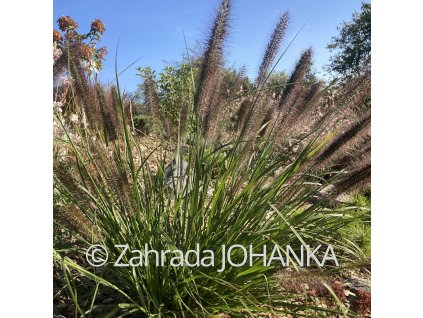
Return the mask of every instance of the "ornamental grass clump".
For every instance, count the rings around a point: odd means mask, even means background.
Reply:
[[[163,148],[163,141],[149,150],[131,130],[124,95],[120,92],[118,75],[115,87],[106,92],[100,85],[91,85],[82,74],[74,71],[75,101],[89,121],[88,126],[78,125],[71,126],[64,116],[56,114],[55,154],[54,163],[55,222],[73,234],[72,248],[55,247],[54,258],[63,271],[67,290],[74,303],[75,316],[88,317],[100,310],[110,317],[214,317],[222,313],[235,317],[256,316],[260,314],[309,315],[352,315],[342,303],[330,308],[308,305],[307,295],[282,289],[275,275],[285,264],[281,262],[268,263],[274,246],[281,248],[285,260],[291,259],[285,254],[287,244],[296,253],[300,253],[304,245],[331,245],[338,261],[330,260],[323,266],[335,274],[338,262],[342,266],[351,264],[362,255],[353,243],[336,236],[337,230],[357,219],[354,208],[327,209],[324,200],[312,200],[324,189],[340,180],[339,174],[332,173],[324,178],[316,177],[312,160],[329,145],[333,131],[326,128],[334,122],[329,115],[301,144],[293,157],[279,156],[280,150],[272,138],[258,138],[249,143],[239,134],[228,143],[215,147],[209,137],[218,118],[215,111],[224,105],[218,102],[224,40],[226,36],[230,16],[231,0],[222,0],[208,42],[198,87],[191,82],[189,104],[186,111],[193,126],[187,133],[187,144],[178,139],[169,159]],[[213,263],[188,265],[196,260],[189,256],[182,265],[170,263],[172,253],[189,250],[214,251]],[[146,244],[151,251],[170,251],[162,264],[153,258],[149,265],[133,258],[137,253],[122,253],[122,247],[127,246],[129,250],[145,251]],[[94,244],[102,245],[108,253],[106,262],[96,268],[85,261],[86,251]],[[278,26],[273,45],[259,76],[264,77],[284,32],[288,17],[284,13]],[[154,81],[147,82],[146,88],[151,89],[148,106],[152,115],[158,108]],[[76,281],[93,281],[96,287],[84,297]],[[300,96],[309,103],[313,103],[319,87],[312,87]],[[290,89],[283,98],[282,106],[293,108],[290,95],[301,92]],[[231,258],[236,265],[229,264],[221,256],[226,248],[234,245]],[[106,303],[98,300],[98,293],[106,289],[114,297]],[[246,261],[241,247],[263,254]],[[352,170],[351,181],[366,177],[367,170]],[[300,64],[308,65],[311,51],[305,52]],[[294,71],[291,80],[303,78],[303,71]],[[90,110],[102,119],[90,119]],[[112,114],[108,102],[115,106]],[[117,260],[126,266],[116,266]]]
[[[254,253],[263,253],[263,246],[268,245],[266,257],[270,258],[273,245],[290,246],[298,252],[303,241],[311,245],[321,242],[333,245],[341,263],[354,259],[356,251],[332,237],[333,232],[352,220],[347,212],[326,211],[320,204],[308,205],[306,201],[328,184],[323,183],[305,187],[304,183],[308,179],[301,167],[320,146],[311,142],[291,165],[274,159],[272,147],[264,145],[247,164],[242,155],[242,145],[212,152],[208,151],[205,143],[195,134],[191,136],[193,144],[185,154],[177,154],[178,158],[187,162],[186,172],[182,180],[177,176],[167,179],[165,173],[166,164],[163,160],[156,161],[157,173],[152,172],[147,161],[153,154],[142,151],[128,133],[122,143],[107,147],[99,142],[85,141],[75,141],[69,136],[70,160],[60,163],[73,169],[71,177],[61,174],[63,167],[55,172],[55,188],[66,203],[57,212],[67,223],[71,223],[80,243],[82,255],[91,244],[100,244],[108,250],[110,260],[117,260],[123,251],[115,245],[122,244],[137,250],[144,250],[145,244],[157,251],[211,250],[217,255],[213,266],[152,266],[116,267],[113,261],[105,263],[100,274],[93,268],[85,266],[58,252],[54,255],[69,275],[81,275],[111,289],[125,299],[108,309],[111,316],[129,313],[150,316],[210,316],[220,313],[230,314],[276,312],[294,315],[308,309],[303,305],[296,305],[294,299],[302,296],[292,293],[281,293],[273,276],[283,264],[277,263],[265,267],[261,256],[238,267],[226,265],[220,256],[223,246],[240,245],[254,248]],[[238,248],[231,257],[240,265],[244,256]],[[79,315],[89,313],[101,304],[82,309],[77,301]],[[131,254],[123,256],[122,262],[129,263]],[[334,262],[329,262],[326,266],[336,269]],[[278,172],[282,164],[284,171]]]

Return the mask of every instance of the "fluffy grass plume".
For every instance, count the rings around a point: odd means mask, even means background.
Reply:
[[[212,110],[213,100],[214,97],[218,96],[221,69],[223,62],[223,56],[224,42],[228,34],[230,15],[232,4],[230,0],[222,0],[218,10],[207,42],[201,70],[199,84],[195,95],[194,102],[195,111],[199,113],[206,130],[214,124],[207,122],[203,122],[206,117],[208,122],[209,120],[216,120],[209,115]]]
[[[258,75],[256,79],[256,84],[258,85],[262,84],[268,75],[270,68],[274,61],[285,35],[287,27],[289,23],[290,19],[288,12],[284,12],[281,16],[272,34],[268,43],[260,66]]]

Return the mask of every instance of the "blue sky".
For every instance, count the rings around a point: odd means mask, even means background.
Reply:
[[[117,45],[119,40],[118,59],[118,67],[121,71],[138,58],[142,58],[119,78],[122,88],[130,91],[135,90],[139,80],[135,70],[136,66],[149,66],[158,71],[167,63],[179,60],[185,49],[183,34],[184,32],[189,46],[194,45],[197,40],[202,40],[207,36],[214,12],[220,0],[199,1],[191,0],[124,0],[120,1],[104,0],[54,0],[54,28],[58,28],[56,22],[61,15],[69,15],[79,23],[79,32],[88,32],[92,19],[99,18],[104,22],[106,29],[101,45],[106,45],[109,51],[104,66],[99,75],[100,80],[105,83],[114,79],[114,61]],[[232,18],[232,26],[226,48],[227,65],[240,67],[245,65],[249,76],[254,78],[266,45],[281,12],[288,10],[291,15],[291,23],[281,50],[283,50],[302,25],[306,23],[304,28],[279,64],[277,70],[291,70],[303,49],[311,46],[314,51],[314,65],[317,72],[323,77],[322,65],[327,64],[330,54],[326,48],[332,36],[337,35],[337,27],[343,20],[350,20],[353,12],[360,10],[362,0],[235,0]]]

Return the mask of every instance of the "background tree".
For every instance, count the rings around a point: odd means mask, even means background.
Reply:
[[[332,37],[332,41],[327,47],[331,52],[335,52],[335,55],[331,58],[331,62],[328,67],[329,71],[337,73],[343,76],[349,77],[359,75],[370,70],[371,60],[371,3],[362,3],[361,9],[360,13],[355,12],[352,17],[352,20],[348,22],[344,22],[337,28],[340,32],[338,36]]]
[[[275,99],[279,99],[288,81],[289,77],[289,75],[284,71],[276,71],[271,74],[270,75],[266,83],[266,86],[270,88],[272,93],[274,93],[275,97]]]

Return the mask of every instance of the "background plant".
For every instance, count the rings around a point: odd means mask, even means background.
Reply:
[[[327,46],[331,51],[335,52],[328,67],[330,70],[343,76],[355,76],[370,71],[371,63],[371,3],[362,3],[361,12],[355,13],[354,14],[351,21],[345,22],[338,28],[339,32],[338,36],[332,38],[332,42]]]
[[[167,135],[177,138],[178,133],[184,134],[190,124],[188,120],[191,115],[190,103],[190,99],[192,95],[192,91],[191,79],[193,68],[184,63],[175,66],[167,65],[159,75],[159,79],[157,80],[154,72],[148,67],[137,69],[144,82],[139,86],[139,94],[143,96],[147,108],[146,112],[150,115],[152,121],[156,120],[164,125],[165,131]]]
[[[97,48],[97,45],[100,41],[103,34],[106,30],[102,21],[98,19],[92,20],[90,31],[85,34],[79,34],[77,30],[79,26],[76,22],[68,16],[62,16],[57,21],[60,31],[55,29],[53,31],[53,38],[54,74],[56,77],[61,75],[67,69],[68,63],[68,54],[71,53],[73,59],[79,58],[83,64],[89,75],[96,73],[102,68],[105,56],[108,52],[106,47]]]

